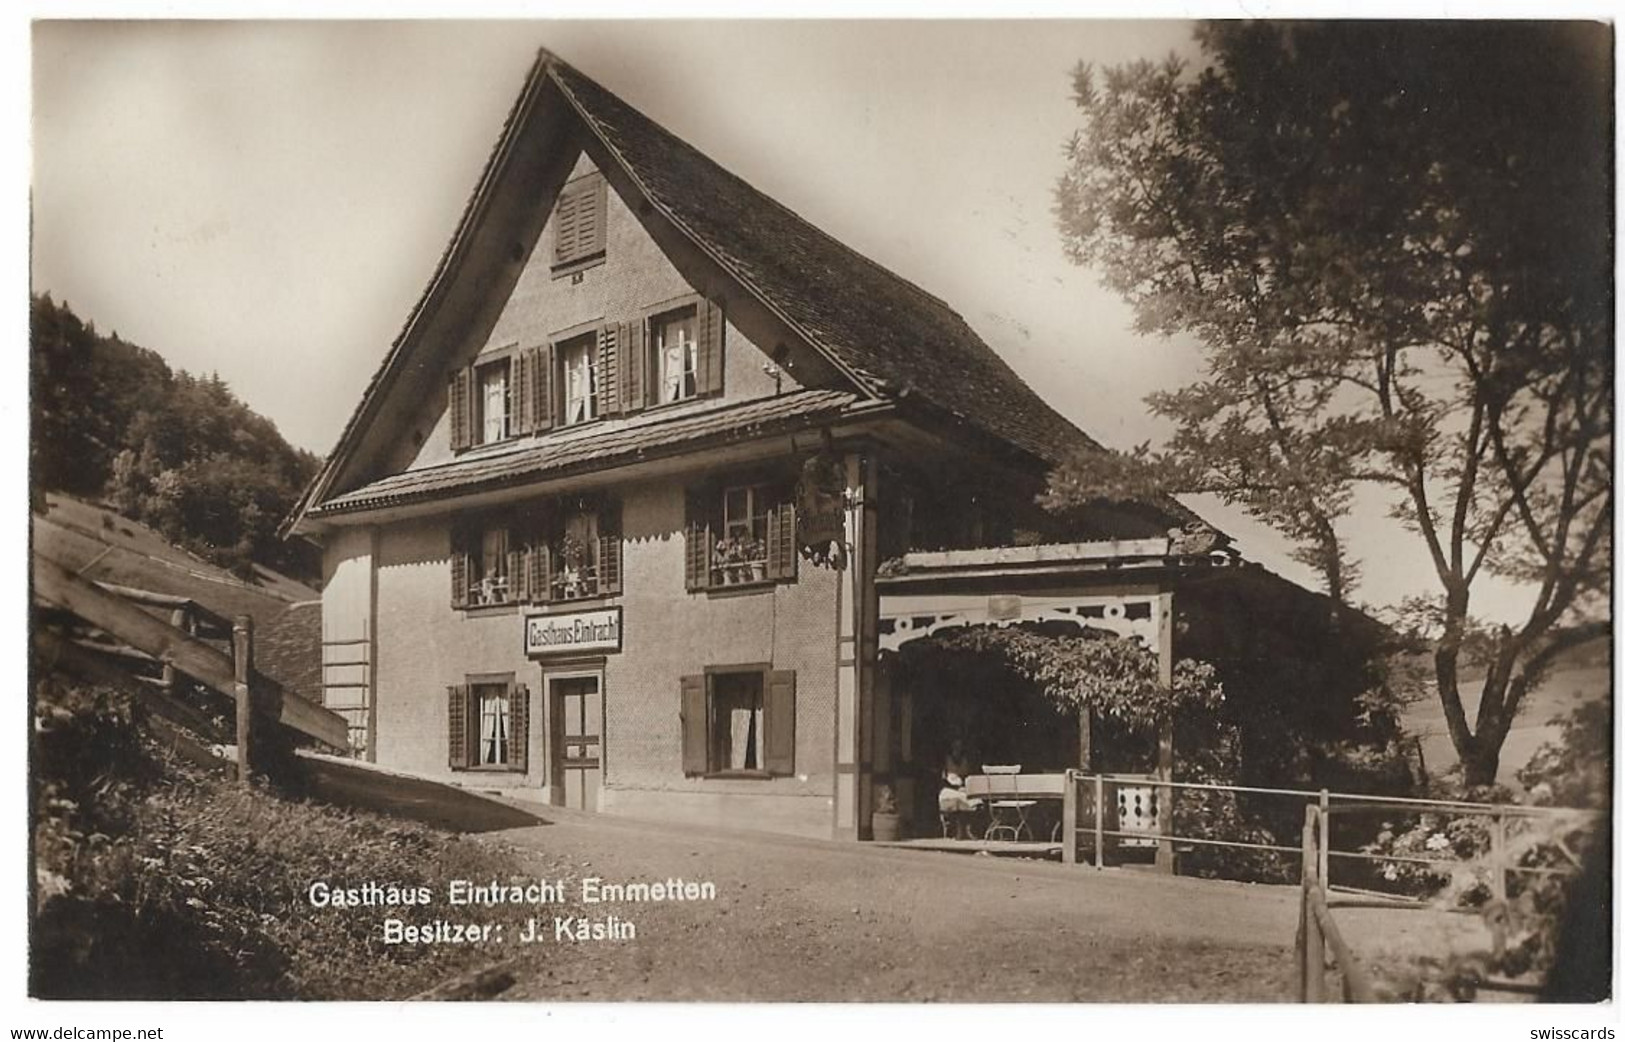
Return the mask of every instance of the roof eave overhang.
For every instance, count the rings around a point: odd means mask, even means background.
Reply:
[[[317,530],[432,514],[612,482],[628,482],[686,470],[699,469],[738,459],[760,458],[822,445],[825,430],[834,444],[870,437],[896,411],[890,402],[869,399],[835,412],[815,413],[742,431],[728,430],[709,436],[609,457],[599,457],[544,471],[519,472],[461,486],[310,510],[301,523]],[[816,433],[817,439],[798,442],[795,436]]]

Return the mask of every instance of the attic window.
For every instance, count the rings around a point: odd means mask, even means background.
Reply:
[[[567,183],[559,195],[554,214],[554,246],[553,269],[557,275],[579,270],[603,259],[605,253],[606,227],[606,193],[604,178],[596,172]]]

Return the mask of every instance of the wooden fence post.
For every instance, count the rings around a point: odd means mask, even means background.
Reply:
[[[1077,790],[1080,775],[1069,769],[1064,774],[1062,817],[1062,856],[1064,864],[1073,865],[1077,860],[1077,813],[1078,809]]]
[[[1304,941],[1300,991],[1303,1001],[1317,1003],[1324,1000],[1324,940],[1319,922],[1312,907],[1311,892],[1317,885],[1315,872],[1318,861],[1316,828],[1318,808],[1313,803],[1305,806],[1305,821],[1302,834],[1302,883],[1301,888]]]
[[[162,683],[165,690],[173,695],[177,684],[178,674],[172,662],[165,661],[162,667]],[[187,611],[183,608],[176,608],[171,612],[170,623],[176,629],[187,630]]]
[[[1329,796],[1328,789],[1322,788],[1319,795],[1319,811],[1317,816],[1318,830],[1318,849],[1317,872],[1319,886],[1324,889],[1329,888],[1330,880],[1330,865],[1329,858],[1330,836]]]
[[[1106,813],[1104,777],[1097,773],[1094,779],[1095,814],[1094,821],[1094,848],[1095,868],[1104,869],[1104,820]]]
[[[1494,899],[1504,904],[1507,899],[1506,842],[1505,820],[1502,814],[1496,812],[1492,817],[1492,827],[1490,841],[1490,865],[1492,874],[1491,887]]]
[[[236,701],[237,778],[241,784],[248,784],[252,776],[253,761],[251,753],[255,740],[255,725],[250,683],[253,669],[252,636],[253,622],[251,616],[241,615],[234,620],[233,639],[234,694]]]

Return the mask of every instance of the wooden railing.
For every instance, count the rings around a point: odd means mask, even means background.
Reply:
[[[1340,977],[1343,1001],[1365,1003],[1376,1001],[1369,977],[1350,949],[1329,910],[1325,882],[1318,869],[1327,845],[1325,827],[1327,819],[1317,804],[1306,805],[1302,837],[1302,875],[1298,932],[1295,949],[1298,967],[1298,1000],[1305,1003],[1326,1001],[1327,952],[1333,956],[1333,967]]]
[[[1510,877],[1576,874],[1579,860],[1560,844],[1556,845],[1572,862],[1565,866],[1519,864],[1508,838],[1508,823],[1525,818],[1578,822],[1605,816],[1603,812],[1583,809],[1376,796],[1340,792],[1148,780],[1144,776],[1093,774],[1068,770],[1063,804],[1062,855],[1064,863],[1079,863],[1085,841],[1089,844],[1095,868],[1104,868],[1110,839],[1144,839],[1145,833],[1107,827],[1116,803],[1115,790],[1123,786],[1155,789],[1161,802],[1157,810],[1161,827],[1153,838],[1179,852],[1206,847],[1258,852],[1298,863],[1301,894],[1297,944],[1299,999],[1325,1002],[1327,961],[1341,978],[1341,996],[1348,1002],[1374,1001],[1370,979],[1352,953],[1332,914],[1332,908],[1369,905],[1422,911],[1436,906],[1413,899],[1366,893],[1332,895],[1333,859],[1419,866],[1438,873],[1472,863],[1453,856],[1430,857],[1333,848],[1330,825],[1335,816],[1379,812],[1397,815],[1430,814],[1488,819],[1487,848],[1476,863],[1486,873],[1490,899],[1486,919],[1498,954],[1504,942],[1505,924],[1494,917],[1497,909],[1506,909]],[[1302,841],[1297,845],[1180,834],[1173,813],[1176,793],[1202,791],[1289,802],[1303,806]],[[1486,977],[1481,987],[1512,991],[1529,991],[1529,984]]]
[[[245,780],[253,773],[256,750],[267,729],[285,729],[342,750],[348,746],[348,726],[340,715],[283,690],[277,682],[252,668],[252,620],[244,615],[232,623],[233,654],[229,656],[178,627],[162,621],[114,593],[80,577],[56,561],[36,554],[33,559],[34,596],[66,611],[163,664],[167,673],[174,670],[233,700],[236,706],[236,740],[239,777]],[[166,717],[189,728],[199,725],[196,712],[177,700],[157,692],[145,692],[144,699]],[[35,645],[56,655],[71,654],[71,650],[46,635],[40,635]]]

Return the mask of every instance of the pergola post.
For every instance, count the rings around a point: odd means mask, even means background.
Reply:
[[[1157,595],[1158,629],[1157,649],[1159,682],[1165,689],[1173,686],[1173,593],[1165,590]],[[1159,871],[1172,875],[1177,868],[1172,839],[1174,824],[1174,789],[1165,784],[1158,788],[1158,824],[1161,837],[1157,845],[1156,864]],[[1157,755],[1156,778],[1160,783],[1172,782],[1174,762],[1174,726],[1171,713],[1159,726],[1157,740]]]

